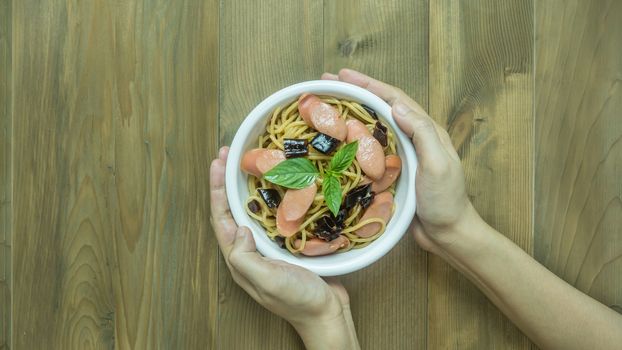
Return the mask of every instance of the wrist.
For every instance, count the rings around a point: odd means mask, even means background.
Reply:
[[[438,254],[451,265],[459,271],[468,277],[473,280],[474,276],[480,265],[489,263],[491,256],[495,256],[501,251],[503,251],[504,237],[482,219],[469,202],[469,209],[458,223],[453,227],[451,231],[447,232],[444,239],[436,242],[439,251]]]
[[[445,250],[451,249],[454,244],[458,242],[470,240],[473,231],[479,231],[483,225],[486,225],[481,218],[475,209],[469,201],[465,201],[464,206],[460,212],[451,222],[451,224],[436,225],[424,220],[422,222],[426,233],[429,239],[439,248]]]
[[[289,321],[303,341],[307,349],[358,349],[358,344],[349,309],[347,305],[341,308],[341,313],[328,317],[314,317],[296,321]]]

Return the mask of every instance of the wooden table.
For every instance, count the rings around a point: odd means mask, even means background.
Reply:
[[[622,305],[622,59],[622,1],[417,0],[413,1],[334,0],[78,1],[0,0],[0,349],[82,349],[97,348],[146,349],[295,349],[303,346],[289,325],[262,309],[234,284],[220,255],[208,221],[208,167],[219,146],[228,144],[245,114],[268,94],[295,82],[318,78],[322,72],[350,66],[400,87],[422,104],[438,122],[447,127],[464,163],[470,197],[484,218],[564,279],[606,304]],[[420,250],[407,235],[393,251],[373,266],[342,278],[351,295],[355,323],[363,349],[525,349],[535,347],[476,288],[441,260]]]

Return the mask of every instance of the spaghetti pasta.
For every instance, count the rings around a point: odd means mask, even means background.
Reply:
[[[257,148],[284,150],[284,139],[303,139],[309,142],[316,136],[317,132],[304,121],[298,110],[298,99],[284,107],[275,108],[266,126],[266,131],[258,139]],[[348,213],[343,222],[344,228],[340,232],[351,243],[336,251],[341,252],[365,247],[383,234],[387,224],[382,218],[371,218],[361,221],[364,211],[360,204],[356,204]],[[257,188],[274,189],[283,197],[286,189],[250,174],[248,180],[249,196],[245,206],[249,216],[258,221],[272,240],[279,236],[277,229],[276,208],[269,208],[257,193]],[[316,195],[299,228],[298,232],[292,236],[285,238],[284,247],[292,253],[296,254],[303,250],[308,239],[315,238],[316,221],[330,212],[324,201],[324,197],[320,190]],[[363,123],[371,133],[377,121],[358,103],[329,96],[319,96],[322,101],[331,105],[337,109],[341,118],[345,120],[356,119]],[[340,180],[342,191],[342,196],[363,183],[364,174],[356,158],[347,169],[343,171]],[[309,147],[309,154],[305,157],[312,162],[323,176],[332,157]],[[378,223],[381,227],[377,233],[370,237],[358,237],[355,232],[362,227],[371,223]],[[387,145],[384,149],[384,155],[397,155],[395,135],[389,130],[387,134]],[[259,205],[259,210],[251,211],[248,204],[255,200]],[[394,183],[387,190],[394,194]],[[301,240],[296,248],[294,242],[299,239]],[[320,175],[319,184],[322,181]],[[338,149],[345,145],[341,144]]]

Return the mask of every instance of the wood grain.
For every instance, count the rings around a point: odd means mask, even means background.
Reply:
[[[622,3],[615,0],[562,0],[384,1],[381,6],[372,1],[268,0],[260,2],[207,0],[153,1],[0,0],[0,349],[162,348],[167,349],[302,349],[299,338],[285,322],[260,307],[234,284],[219,254],[208,219],[208,169],[218,145],[229,144],[241,120],[259,101],[282,87],[349,66],[405,89],[447,127],[464,163],[470,197],[484,218],[564,279],[606,304],[622,306],[622,238],[619,218],[622,214],[622,89]],[[427,257],[408,234],[389,255],[365,270],[342,278],[351,295],[354,317],[363,348],[518,349],[534,347],[477,289],[436,257]]]
[[[91,30],[105,25],[106,13],[99,8],[99,16],[95,16],[94,7],[86,6],[76,8],[67,3],[42,3],[24,1],[14,3],[14,85],[16,93],[14,99],[14,153],[16,158],[14,173],[14,256],[13,341],[15,348],[110,348],[114,346],[114,300],[111,291],[112,277],[110,263],[112,248],[109,242],[113,232],[107,192],[114,179],[111,171],[113,138],[111,91],[106,91],[107,60],[110,56],[102,30]],[[80,19],[90,24],[82,28]]]
[[[220,141],[222,145],[229,144],[240,123],[255,105],[273,92],[299,81],[317,79],[322,72],[322,1],[301,1],[271,0],[256,2],[236,0],[222,2],[221,8],[220,61]],[[219,266],[219,287],[220,291],[218,349],[287,349],[304,348],[295,331],[284,321],[262,308],[234,283],[222,259]]]
[[[532,147],[533,107],[533,10],[531,1],[504,1],[484,0],[459,2],[446,0],[430,2],[430,93],[429,112],[434,118],[447,127],[463,161],[466,175],[468,192],[474,205],[486,221],[529,252],[532,250],[533,152]],[[432,349],[494,349],[521,349],[530,347],[529,342],[473,285],[438,258],[431,256],[429,262],[428,347]]]
[[[11,208],[12,186],[11,156],[12,148],[12,125],[11,102],[12,67],[11,63],[12,45],[12,31],[11,0],[0,0],[0,349],[9,349],[11,341],[10,327],[11,317],[11,292],[10,288],[11,274]]]
[[[216,249],[213,238],[207,234],[208,158],[214,154],[215,122],[216,101],[217,18],[213,16],[217,2],[188,1],[172,6],[167,1],[111,3],[106,1],[41,3],[36,1],[14,2],[13,33],[15,51],[13,57],[15,95],[14,100],[14,153],[18,159],[14,171],[14,258],[13,341],[16,349],[56,348],[208,348],[214,345],[217,287],[210,281],[216,278]]]
[[[324,14],[324,65],[326,71],[335,72],[344,67],[353,68],[400,87],[425,107],[428,99],[427,92],[428,58],[427,51],[428,29],[428,1],[385,1],[380,4],[376,1],[325,1]],[[362,349],[398,349],[409,348],[422,349],[426,347],[427,327],[427,258],[425,253],[415,245],[412,235],[406,234],[400,243],[386,256],[368,268],[344,277],[343,281],[350,294],[352,311]]]
[[[123,69],[116,72],[116,83],[119,90],[118,113],[114,115],[115,131],[115,186],[110,195],[118,206],[118,213],[114,220],[114,248],[118,273],[114,282],[115,301],[117,306],[117,344],[123,348],[205,348],[215,345],[214,334],[217,288],[212,282],[217,276],[217,260],[215,241],[207,232],[209,221],[207,213],[209,164],[216,138],[215,108],[209,104],[215,103],[215,43],[217,22],[213,20],[217,2],[189,1],[183,4],[158,1],[154,2],[129,4],[117,12],[113,22],[119,35],[115,38],[116,52],[112,65]],[[137,65],[124,64],[135,61]]]
[[[622,114],[622,101],[622,3],[618,1],[553,1],[537,2],[536,130],[535,235],[535,256],[551,270],[582,291],[609,305],[622,305],[622,236],[621,232],[622,202]]]

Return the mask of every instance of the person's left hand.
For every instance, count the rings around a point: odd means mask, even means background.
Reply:
[[[341,284],[334,280],[326,282],[317,275],[301,267],[278,260],[269,259],[262,256],[256,251],[254,239],[248,227],[238,227],[231,215],[225,191],[225,166],[229,148],[224,146],[219,153],[219,158],[212,161],[210,172],[211,212],[211,222],[225,261],[235,282],[241,287],[255,300],[265,308],[283,318],[295,327],[307,346],[317,343],[318,339],[308,339],[315,337],[317,333],[327,335],[327,329],[337,330],[344,326],[347,331],[347,317],[349,317],[349,300],[347,292]],[[321,332],[314,332],[319,327],[323,328]],[[341,334],[346,339],[348,334]]]

